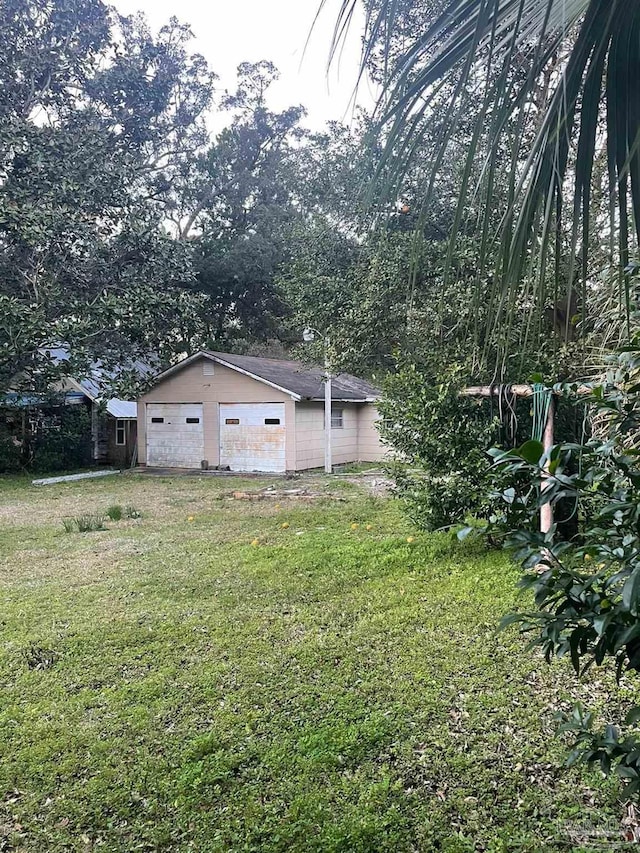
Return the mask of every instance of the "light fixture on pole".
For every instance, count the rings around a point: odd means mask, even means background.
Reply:
[[[324,383],[324,416],[325,428],[324,432],[325,444],[325,473],[332,473],[332,450],[331,443],[332,421],[332,379],[329,350],[330,342],[328,335],[323,335],[315,329],[309,327],[305,327],[302,334],[304,342],[309,343],[314,341],[317,334],[323,339],[324,347],[324,368],[325,372]]]

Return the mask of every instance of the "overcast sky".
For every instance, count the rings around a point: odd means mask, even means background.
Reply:
[[[118,10],[125,15],[142,11],[155,31],[172,16],[190,24],[195,36],[193,48],[204,56],[212,69],[219,75],[221,89],[233,89],[237,65],[243,61],[271,60],[281,72],[280,80],[270,90],[269,105],[276,110],[300,104],[308,109],[307,125],[317,130],[330,118],[349,122],[352,115],[352,98],[357,78],[363,17],[355,19],[338,67],[332,67],[328,76],[326,68],[333,28],[340,0],[328,0],[305,53],[305,43],[318,6],[318,0],[179,0],[111,0]],[[357,101],[364,106],[372,106],[374,98],[372,90],[365,84],[361,84]]]

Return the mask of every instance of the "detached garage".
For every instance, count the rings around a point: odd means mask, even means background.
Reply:
[[[324,394],[323,371],[294,361],[260,358],[202,351],[161,373],[152,388],[138,401],[138,440],[140,465],[165,468],[220,468],[243,472],[280,472],[302,470],[322,466],[324,457]],[[347,374],[332,377],[332,439],[334,464],[361,461],[379,461],[386,453],[376,430],[378,390],[366,381]]]

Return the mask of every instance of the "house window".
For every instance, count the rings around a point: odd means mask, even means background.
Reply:
[[[125,420],[117,419],[116,422],[116,446],[124,446],[126,443],[126,424]]]
[[[342,429],[344,424],[343,423],[343,409],[332,409],[331,416],[331,425],[332,429]]]
[[[265,418],[265,425],[280,425],[280,418]]]
[[[240,421],[238,418],[228,418],[224,421],[226,425],[239,425]]]
[[[155,424],[164,423],[164,418],[162,417],[152,417],[151,422]]]
[[[186,419],[186,423],[189,424],[199,424],[200,422],[200,418],[198,417],[187,417]]]

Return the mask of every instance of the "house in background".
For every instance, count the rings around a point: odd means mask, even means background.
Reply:
[[[108,368],[97,362],[91,366],[86,376],[74,377],[70,373],[52,384],[47,394],[16,391],[8,391],[0,401],[0,418],[6,430],[14,436],[14,441],[26,448],[60,429],[63,413],[81,405],[87,413],[87,427],[86,442],[90,449],[87,454],[81,454],[86,462],[111,465],[121,468],[137,463],[137,402],[111,396],[113,383],[123,369],[143,379],[153,375],[154,369],[151,365],[140,361],[127,361],[123,368]],[[53,363],[59,365],[69,360],[67,350],[61,346],[45,350]]]
[[[65,377],[59,384],[58,390],[64,394],[67,401],[75,397],[89,410],[91,417],[92,460],[96,463],[103,463],[122,468],[137,464],[137,402],[108,396],[110,383],[113,379],[113,372],[104,370],[100,365],[94,365],[88,378],[75,379],[71,377]],[[150,375],[153,371],[149,366],[145,365],[139,369],[144,369],[144,375]]]
[[[107,401],[105,414],[103,419],[98,418],[98,422],[104,425],[103,435],[106,441],[106,450],[104,458],[107,463],[119,468],[131,467],[137,463],[137,405],[135,401],[121,400],[116,398]]]
[[[286,472],[322,467],[324,462],[324,395],[323,370],[294,361],[201,351],[159,374],[153,386],[138,400],[138,435],[139,463],[148,467],[189,468],[228,468],[233,471]],[[376,430],[378,390],[368,382],[346,373],[332,377],[332,453],[334,465],[360,461],[375,462],[385,457],[385,449]]]

